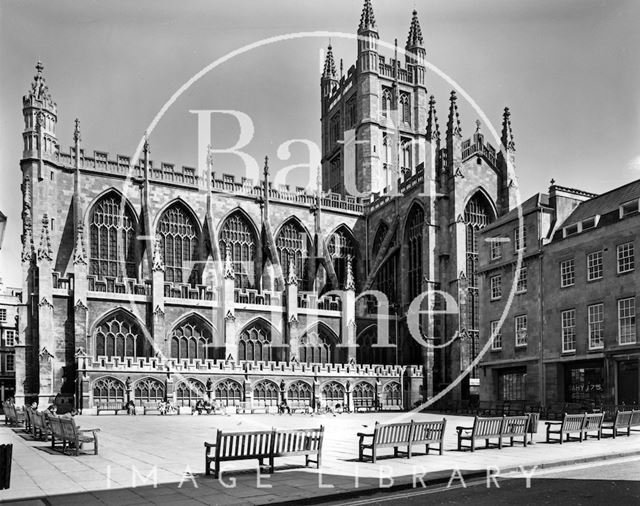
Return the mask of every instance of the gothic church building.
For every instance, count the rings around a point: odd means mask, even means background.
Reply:
[[[151,161],[148,142],[138,164],[127,157],[84,148],[77,119],[71,150],[61,150],[56,129],[58,113],[40,63],[28,94],[23,98],[24,148],[21,164],[23,205],[22,302],[16,351],[16,401],[75,405],[88,413],[102,403],[132,400],[139,405],[164,399],[186,407],[203,397],[247,412],[268,409],[285,397],[291,406],[341,405],[350,408],[404,409],[431,398],[469,366],[478,351],[478,287],[476,271],[479,230],[515,205],[512,171],[514,147],[508,108],[503,115],[501,150],[493,147],[478,129],[470,139],[463,140],[455,91],[449,96],[446,129],[441,135],[434,97],[428,93],[424,42],[416,11],[411,20],[403,60],[382,56],[372,3],[365,0],[359,25],[357,61],[344,74],[341,63],[339,75],[330,45],[320,83],[322,111],[322,186],[314,193],[271,185],[267,161],[262,181],[237,180],[230,175]],[[448,293],[460,310],[449,314],[423,313],[418,318],[424,346],[408,334],[407,313],[412,300],[431,289]],[[473,372],[451,394],[458,399],[473,395],[478,381]],[[390,336],[386,346],[376,346],[379,325],[387,325]],[[442,300],[430,294],[421,308],[442,308]],[[383,292],[390,304],[382,316],[378,299],[370,291]],[[357,196],[344,182],[354,180]],[[355,147],[344,142],[353,135]]]

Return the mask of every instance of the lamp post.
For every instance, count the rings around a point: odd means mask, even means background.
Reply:
[[[4,234],[6,226],[7,219],[5,215],[1,212],[0,213],[0,249],[1,249],[3,241]]]

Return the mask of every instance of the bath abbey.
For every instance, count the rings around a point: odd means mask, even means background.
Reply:
[[[458,400],[478,396],[480,379],[473,363],[479,352],[479,275],[477,271],[480,230],[516,206],[513,172],[515,150],[509,109],[501,113],[501,147],[488,142],[478,123],[468,138],[463,135],[455,91],[437,102],[430,90],[425,43],[416,11],[409,16],[405,49],[387,50],[383,45],[371,0],[365,0],[357,29],[357,61],[343,66],[329,45],[320,82],[322,160],[315,189],[274,184],[267,158],[259,181],[235,176],[210,162],[204,170],[151,159],[152,135],[137,158],[111,154],[84,145],[79,120],[68,134],[70,149],[61,147],[66,134],[55,129],[64,105],[55,103],[55,83],[46,81],[41,62],[23,100],[22,211],[22,299],[18,309],[15,349],[16,403],[60,404],[90,413],[104,403],[133,401],[137,405],[166,399],[177,406],[191,406],[200,398],[248,412],[271,409],[285,398],[290,406],[341,406],[345,408],[407,409],[433,398],[464,372],[468,372],[448,395]]]

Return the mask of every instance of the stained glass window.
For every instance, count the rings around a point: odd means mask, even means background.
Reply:
[[[256,260],[257,242],[253,229],[245,216],[240,212],[235,212],[228,217],[224,222],[221,229],[219,244],[221,255],[225,258],[227,245],[231,246],[231,250],[236,280],[235,278],[236,287],[247,288],[252,288],[255,286],[256,272],[255,264]]]
[[[310,245],[307,233],[297,221],[293,220],[288,220],[282,227],[276,239],[276,246],[283,271],[283,273],[287,273],[292,258],[296,268],[296,272],[299,282],[299,288],[302,290],[308,290],[310,286],[308,271],[308,258],[310,254]]]
[[[198,228],[193,217],[179,202],[170,206],[163,214],[159,221],[157,231],[161,239],[161,251],[165,266],[165,281],[196,284],[200,282],[200,271],[198,263]]]

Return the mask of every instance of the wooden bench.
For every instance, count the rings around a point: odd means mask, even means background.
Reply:
[[[369,398],[354,398],[353,401],[354,407],[354,411],[372,411],[377,410],[377,404],[375,399]]]
[[[394,448],[394,458],[401,453],[411,458],[413,445],[425,445],[427,454],[430,449],[430,444],[439,444],[440,455],[443,451],[443,439],[446,423],[446,418],[441,421],[423,422],[416,422],[412,421],[403,423],[381,424],[376,422],[373,433],[358,433],[359,441],[359,460],[363,461],[365,457],[371,458],[372,462],[376,463],[379,448]],[[371,455],[365,455],[366,450],[370,451]],[[371,442],[365,442],[366,438]]]
[[[615,439],[619,431],[624,431],[625,429],[628,437],[631,433],[630,427],[630,423],[633,411],[616,411],[615,417],[611,421],[603,422],[602,430],[612,430],[612,437]]]
[[[485,444],[488,449],[491,439],[497,439],[498,448],[502,449],[504,436],[510,438],[513,447],[514,438],[522,436],[524,444],[526,447],[527,434],[526,430],[528,425],[528,415],[523,416],[481,417],[476,416],[472,427],[468,427],[460,426],[456,427],[458,435],[458,450],[463,451],[463,441],[469,441],[469,447],[472,452],[475,451],[475,440],[485,440]]]
[[[44,413],[40,411],[32,411],[33,430],[33,434],[34,438],[39,439],[47,440],[50,431],[48,422]]]
[[[514,446],[514,438],[523,437],[523,446],[527,446],[528,427],[529,425],[530,415],[515,415],[513,416],[505,416],[503,419],[503,426],[501,432],[501,438],[510,438],[510,446]]]
[[[632,431],[640,430],[640,410],[635,410],[635,408],[632,412],[631,418],[629,424],[629,430]]]
[[[586,440],[588,437],[590,432],[595,432],[595,435],[599,441],[602,436],[602,427],[604,419],[605,413],[585,413],[584,415],[583,438]]]
[[[60,419],[60,417],[54,415],[48,417],[49,430],[51,435],[51,448],[55,450],[56,442],[56,438],[58,444],[62,446],[64,452],[64,446],[65,436]]]
[[[559,436],[559,443],[562,444],[565,434],[567,442],[571,440],[571,434],[579,433],[579,442],[583,442],[585,416],[582,414],[571,414],[565,413],[563,416],[562,421],[550,421],[546,422],[547,427],[546,432],[546,441],[547,443],[551,442],[551,436],[555,434]]]
[[[279,431],[275,429],[268,431],[240,432],[229,432],[217,431],[216,443],[205,442],[205,475],[211,474],[211,463],[214,463],[213,475],[218,478],[220,474],[220,464],[225,461],[258,459],[259,465],[264,465],[264,460],[268,459],[270,472],[274,472],[274,458],[279,457],[301,455],[305,455],[305,466],[312,462],[320,466],[324,426],[317,429],[292,429]],[[315,460],[309,458],[313,455],[317,456]]]
[[[150,412],[156,412],[157,414],[161,414],[160,406],[159,402],[144,401],[142,402],[143,414],[146,415]]]
[[[94,449],[94,454],[98,455],[98,440],[97,433],[101,429],[81,429],[77,427],[73,418],[63,416],[58,418],[60,424],[62,428],[63,438],[63,453],[66,453],[66,448],[73,449],[75,456],[79,456],[79,450],[84,443],[93,443]]]
[[[5,420],[5,424],[12,426],[18,426],[24,423],[25,417],[25,413],[21,410],[17,410],[15,405],[7,402],[4,406]]]
[[[271,473],[274,469],[273,464],[273,458],[279,457],[305,455],[305,466],[309,466],[310,463],[315,463],[318,469],[321,465],[321,452],[324,435],[324,425],[317,429],[299,429],[277,430],[275,434],[273,446],[272,457],[270,461]],[[315,456],[315,459],[311,459],[310,456]]]
[[[101,411],[114,411],[117,416],[119,411],[126,411],[125,403],[122,401],[113,401],[111,402],[104,402],[96,404],[96,414],[99,415]]]

